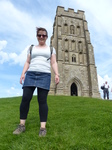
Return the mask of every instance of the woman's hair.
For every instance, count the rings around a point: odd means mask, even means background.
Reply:
[[[36,36],[37,36],[39,31],[42,30],[40,31],[45,31],[48,38],[48,33],[46,29],[42,27],[36,27]]]

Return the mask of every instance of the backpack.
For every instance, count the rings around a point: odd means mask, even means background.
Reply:
[[[50,56],[47,60],[48,62],[49,58],[50,60],[53,52],[53,48],[54,47],[50,46],[50,50],[51,52]],[[34,45],[32,44],[30,47],[30,55],[31,57],[32,49]]]
[[[104,90],[105,88],[105,86],[101,86],[101,89]]]

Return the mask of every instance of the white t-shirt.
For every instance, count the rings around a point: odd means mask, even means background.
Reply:
[[[108,82],[107,85],[105,82],[105,88],[109,88]]]
[[[31,52],[31,58],[30,63],[28,71],[33,71],[40,72],[51,73],[50,60],[51,59],[47,60],[47,59],[51,57],[51,51],[49,46],[45,47],[46,48],[41,48],[34,46],[33,47]],[[28,55],[30,54],[30,47],[27,52],[27,56]],[[52,54],[56,54],[56,52],[54,48],[53,47],[53,51]]]

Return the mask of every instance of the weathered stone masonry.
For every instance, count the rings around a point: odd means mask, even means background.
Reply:
[[[88,29],[87,22],[85,19],[84,11],[77,10],[79,11],[75,12],[74,13],[74,9],[67,8],[69,9],[64,11],[64,7],[62,7],[58,6],[57,9],[55,18],[53,26],[53,34],[51,38],[51,44],[56,50],[57,56],[56,54],[60,77],[60,82],[56,87],[54,80],[54,74],[52,73],[51,81],[51,85],[49,94],[64,95],[74,95],[78,96],[95,97],[100,98],[100,94],[98,88],[97,72],[95,64],[93,47],[90,40],[90,35]]]

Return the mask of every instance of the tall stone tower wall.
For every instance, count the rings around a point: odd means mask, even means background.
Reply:
[[[56,50],[56,57],[58,65],[60,77],[60,83],[57,85],[55,85],[54,76],[53,72],[52,74],[51,81],[51,85],[49,94],[64,95],[74,95],[79,96],[96,97],[100,98],[100,94],[98,88],[98,84],[96,67],[95,64],[93,47],[90,40],[90,35],[88,30],[87,21],[85,20],[85,16],[84,11],[77,10],[79,11],[75,12],[74,13],[74,9],[67,8],[69,9],[64,11],[64,7],[62,7],[58,6],[57,9],[55,18],[53,26],[53,34],[51,38],[51,44]]]

